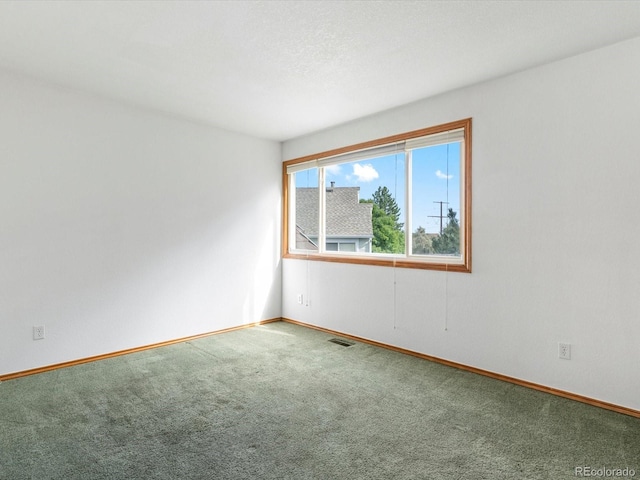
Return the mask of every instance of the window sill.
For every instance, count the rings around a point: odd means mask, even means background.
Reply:
[[[284,253],[283,258],[290,259],[307,260],[328,262],[389,267],[405,268],[466,273],[471,273],[471,267],[468,263],[436,261],[439,259],[419,260],[395,257],[391,255],[387,256],[357,256],[338,254],[306,254],[305,253]]]

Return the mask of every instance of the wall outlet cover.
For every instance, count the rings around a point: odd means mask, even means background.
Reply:
[[[44,339],[45,337],[45,327],[43,326],[34,326],[33,329],[33,339],[36,340]]]
[[[571,360],[571,344],[565,343],[559,343],[558,346],[558,357],[561,359]]]

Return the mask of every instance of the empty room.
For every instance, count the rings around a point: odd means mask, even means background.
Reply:
[[[640,236],[640,165],[637,140],[640,129],[640,1],[0,1],[0,479],[539,479],[640,477],[640,272],[633,245]]]

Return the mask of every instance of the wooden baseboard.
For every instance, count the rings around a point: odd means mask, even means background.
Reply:
[[[18,372],[2,375],[0,375],[0,382],[63,368],[115,357],[170,345],[195,340],[201,338],[243,329],[283,320],[280,317],[228,328],[196,335],[138,347],[90,357],[75,360],[46,366]]]
[[[142,351],[198,339],[210,336],[280,321],[287,322],[331,334],[416,357],[474,373],[547,393],[630,416],[640,418],[640,411],[569,392],[493,372],[406,349],[356,336],[287,318],[274,318],[257,322],[181,338],[90,357],[75,360],[8,374],[0,375],[0,382],[54,370]]]
[[[640,411],[591,398],[577,394],[519,379],[474,367],[425,354],[382,343],[364,338],[355,336],[294,320],[287,318],[282,318],[283,321],[328,333],[332,335],[338,335],[345,338],[398,352],[474,373],[554,395],[562,397],[597,407],[638,418],[640,418]]]

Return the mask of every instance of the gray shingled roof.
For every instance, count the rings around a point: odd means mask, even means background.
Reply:
[[[300,227],[296,225],[296,249],[311,250],[318,250],[317,245],[306,235],[304,233]]]
[[[372,237],[372,203],[359,203],[359,187],[334,187],[327,189],[326,194],[326,235],[336,237],[346,236],[365,237]],[[317,236],[318,214],[318,188],[296,188],[296,223],[306,235]]]

